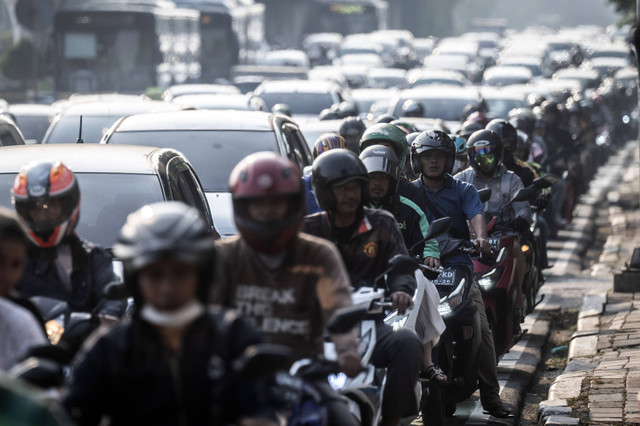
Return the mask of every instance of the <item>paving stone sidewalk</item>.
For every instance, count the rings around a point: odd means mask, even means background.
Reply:
[[[579,314],[577,328],[569,348],[569,361],[562,375],[558,376],[549,391],[548,400],[539,405],[539,423],[548,425],[607,424],[638,424],[640,420],[638,397],[640,389],[640,279],[635,290],[626,292],[614,291],[614,275],[626,269],[634,248],[640,247],[640,167],[638,142],[627,145],[627,152],[633,153],[625,162],[619,184],[606,194],[606,203],[612,231],[606,242],[598,263],[592,269],[591,274],[611,278],[611,286],[608,292],[585,295]]]

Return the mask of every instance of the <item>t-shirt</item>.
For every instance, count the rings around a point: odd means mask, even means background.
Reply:
[[[4,298],[0,298],[0,341],[0,371],[6,371],[15,365],[31,346],[42,345],[48,343],[41,326],[29,311]]]
[[[287,251],[281,266],[273,270],[268,268],[253,249],[239,236],[217,241],[216,246],[218,255],[216,277],[212,291],[212,301],[223,306],[235,308],[239,315],[252,321],[270,342],[292,347],[296,359],[305,358],[321,353],[325,321],[334,310],[351,305],[351,290],[348,276],[337,249],[331,244],[323,240],[300,232],[297,238]]]

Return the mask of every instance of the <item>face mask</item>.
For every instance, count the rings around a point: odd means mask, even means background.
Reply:
[[[140,314],[141,318],[152,324],[152,325],[169,328],[182,328],[190,323],[202,314],[205,310],[204,305],[198,301],[193,301],[174,311],[160,311],[149,305],[145,304],[142,308]]]

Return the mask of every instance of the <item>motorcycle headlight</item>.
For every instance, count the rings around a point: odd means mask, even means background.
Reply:
[[[455,309],[458,306],[462,303],[466,280],[465,278],[462,278],[459,284],[453,292],[446,296],[441,299],[438,308],[440,315],[444,317],[450,315]]]
[[[490,290],[496,286],[504,270],[504,267],[500,267],[492,270],[486,274],[481,277],[478,281],[479,286],[486,291]]]

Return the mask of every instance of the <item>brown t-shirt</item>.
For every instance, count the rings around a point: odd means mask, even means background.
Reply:
[[[235,308],[239,315],[251,320],[265,335],[270,342],[291,346],[297,359],[312,356],[322,352],[322,338],[326,320],[334,310],[351,305],[351,290],[348,275],[336,247],[322,239],[301,233],[286,253],[282,266],[271,271],[239,236],[217,241],[217,262],[216,277],[212,291],[212,302],[227,307]]]

